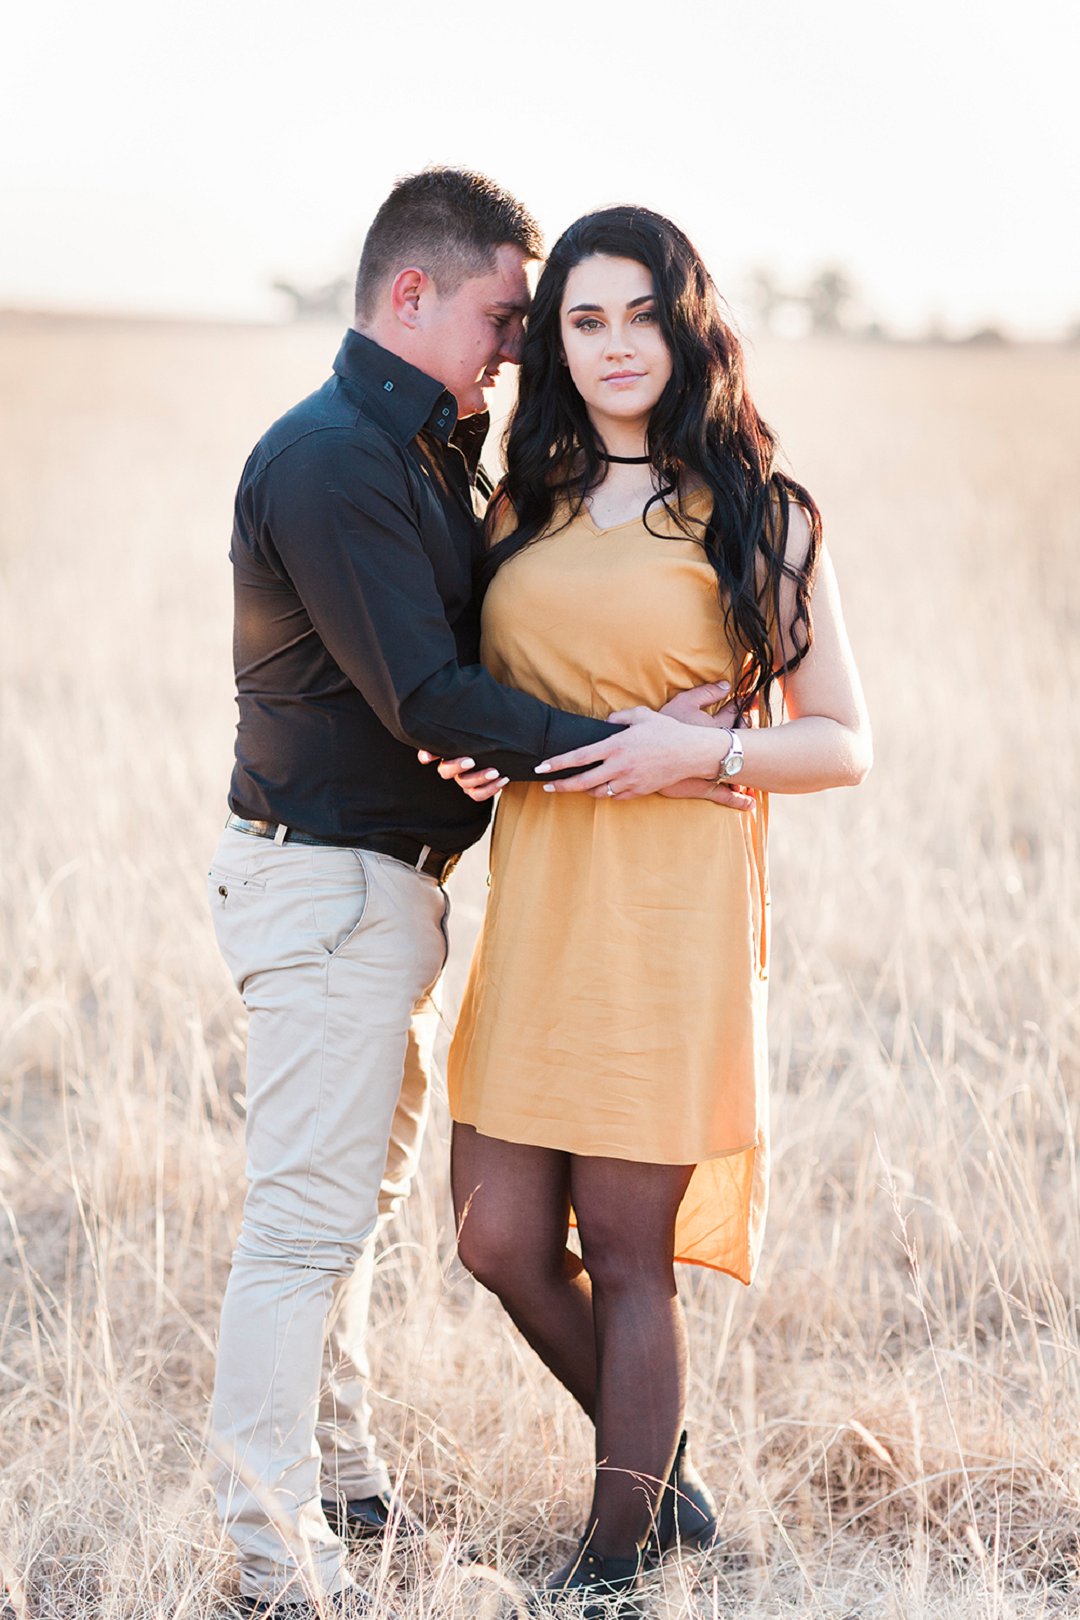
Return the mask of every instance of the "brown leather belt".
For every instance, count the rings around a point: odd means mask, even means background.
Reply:
[[[291,843],[315,846],[365,849],[391,857],[443,883],[447,880],[460,859],[460,852],[448,854],[434,849],[405,834],[397,833],[366,834],[361,840],[340,837],[312,835],[283,825],[261,820],[251,820],[230,813],[225,826],[248,835],[269,839],[280,844]]]

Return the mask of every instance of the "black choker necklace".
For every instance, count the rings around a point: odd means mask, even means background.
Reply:
[[[629,465],[642,465],[649,464],[652,459],[649,455],[630,457],[607,454],[603,452],[599,452],[600,459],[604,462]]]

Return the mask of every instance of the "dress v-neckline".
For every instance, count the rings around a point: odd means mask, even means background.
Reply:
[[[602,526],[597,523],[587,503],[583,501],[581,511],[596,536],[603,536],[617,532],[622,529],[642,522],[641,511],[634,516],[613,524]],[[708,486],[700,485],[685,496],[678,504],[685,509],[689,503],[694,502],[700,495],[708,493]],[[670,512],[674,510],[665,503],[660,509]],[[658,510],[654,506],[653,511]]]
[[[597,524],[589,508],[584,505],[583,512],[590,527],[596,535],[606,535],[631,525],[641,523],[641,514],[639,513],[634,517],[623,520],[617,523],[604,526]]]

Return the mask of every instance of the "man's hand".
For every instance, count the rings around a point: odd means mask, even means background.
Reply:
[[[477,770],[472,758],[462,757],[450,760],[442,760],[425,750],[418,750],[418,758],[422,764],[437,764],[439,775],[445,779],[454,781],[473,801],[482,802],[493,798],[510,780],[492,769]]]
[[[685,779],[660,790],[660,796],[675,798],[688,798],[705,799],[720,806],[740,811],[748,811],[754,807],[755,799],[751,792],[726,782],[711,785],[707,780],[695,777]]]
[[[686,724],[732,729],[738,724],[738,709],[734,701],[724,702],[731,689],[726,681],[693,688],[676,694],[658,712]],[[660,790],[662,796],[677,798],[705,798],[721,806],[743,811],[753,808],[755,801],[753,795],[727,782],[711,786],[705,778],[689,777]],[[709,712],[712,704],[724,705]]]
[[[731,691],[727,681],[699,686],[677,693],[659,709],[660,714],[690,725],[732,728],[735,724],[737,709],[733,701],[725,702]],[[708,711],[711,705],[725,705],[714,713]]]

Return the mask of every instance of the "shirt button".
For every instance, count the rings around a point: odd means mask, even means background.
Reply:
[[[386,380],[383,385],[385,391],[389,392],[393,392],[394,385],[392,381]]]

